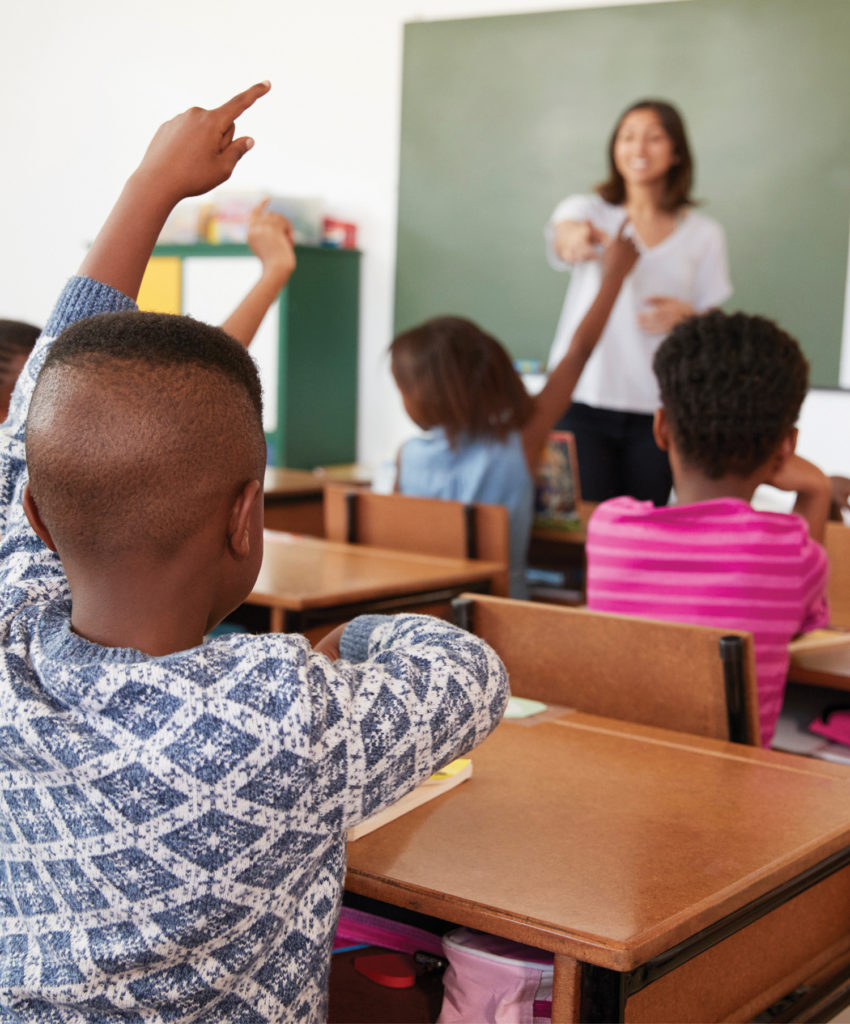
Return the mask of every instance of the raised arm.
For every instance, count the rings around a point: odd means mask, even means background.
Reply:
[[[156,133],[136,171],[131,176],[82,263],[77,276],[66,284],[39,340],[20,375],[3,429],[7,444],[0,444],[0,535],[5,533],[9,514],[23,520],[19,493],[27,477],[23,449],[28,407],[37,376],[54,338],[74,321],[97,314],[135,309],[135,298],[151,252],[167,215],[181,198],[202,193],[228,179],[240,157],[253,145],[249,138],[234,139],[235,119],[271,87],[265,81],[248,89],[214,110],[191,109],[164,124]],[[25,529],[22,544],[31,535]]]
[[[221,325],[223,330],[242,343],[245,347],[249,346],[269,309],[287,283],[296,266],[292,226],[285,217],[267,209],[269,200],[264,200],[252,212],[248,228],[247,242],[261,263],[261,274],[259,279],[225,322]]]
[[[267,81],[253,86],[214,109],[191,108],[161,126],[151,142],[138,168],[130,177],[79,269],[79,274],[108,285],[135,300],[152,249],[167,217],[177,202],[187,197],[201,194],[227,181],[240,158],[253,146],[253,140],[246,137],[235,138],[235,120],[271,87]]]
[[[551,372],[545,385],[536,398],[534,413],[523,429],[523,444],[527,463],[532,476],[536,469],[542,447],[549,432],[568,406],[575,386],[604,328],[624,280],[638,258],[638,252],[632,241],[624,236],[625,222],[617,237],[607,245],[603,258],[603,273],[600,288],[594,301],[576,330],[567,352]]]

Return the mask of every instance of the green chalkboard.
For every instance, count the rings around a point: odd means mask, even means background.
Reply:
[[[397,331],[439,312],[470,316],[502,340],[515,356],[545,358],[550,345],[568,277],[549,268],[543,252],[542,227],[558,200],[574,192],[587,192],[605,175],[607,139],[622,109],[646,96],[671,99],[685,115],[696,160],[696,191],[705,211],[726,227],[735,295],[727,307],[769,315],[799,338],[811,360],[813,384],[835,387],[838,377],[850,216],[850,0],[688,0],[677,2],[409,24],[405,27],[395,323]]]

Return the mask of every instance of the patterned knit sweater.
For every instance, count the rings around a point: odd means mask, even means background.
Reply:
[[[32,387],[53,335],[83,315],[134,308],[125,296],[86,278],[71,280],[20,379],[0,441],[0,961],[0,1022],[203,1022],[211,1024],[323,1020],[326,1009],[330,948],[342,898],[346,828],[402,795],[444,763],[480,742],[501,717],[507,693],[504,669],[486,644],[439,620],[418,616],[360,617],[344,632],[339,662],[314,654],[305,638],[294,635],[229,635],[163,658],[89,643],[70,629],[70,595],[61,564],[27,526],[19,500],[26,473],[23,446],[25,414]]]

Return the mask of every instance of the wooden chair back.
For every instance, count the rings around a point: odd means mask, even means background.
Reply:
[[[830,624],[844,628],[850,628],[850,528],[842,522],[828,522],[826,526],[825,543],[829,566],[827,593],[830,610]]]
[[[479,559],[502,563],[506,570],[493,579],[492,590],[494,594],[507,595],[509,591],[509,541],[507,508],[497,505],[471,504],[432,498],[422,498],[396,494],[378,494],[360,489],[328,485],[325,490],[324,501],[325,536],[332,540],[447,557]]]
[[[757,745],[760,741],[753,642],[750,633],[681,624],[478,595],[463,595],[454,602],[456,621],[488,642],[502,658],[508,670],[512,694],[566,706],[589,713],[726,740]]]

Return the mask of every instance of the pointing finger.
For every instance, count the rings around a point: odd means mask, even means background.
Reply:
[[[270,82],[264,81],[253,86],[237,95],[217,108],[216,112],[221,114],[223,119],[227,122],[232,122],[271,88]]]
[[[270,202],[270,196],[263,199],[255,206],[251,212],[251,220],[259,219],[262,214],[265,213]]]

